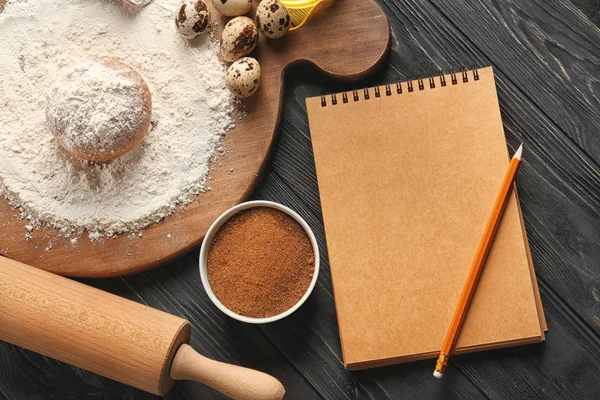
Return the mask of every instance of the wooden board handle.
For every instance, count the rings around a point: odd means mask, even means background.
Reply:
[[[283,398],[285,390],[282,384],[275,378],[262,372],[216,361],[205,357],[199,354],[190,346],[182,343],[176,354],[172,364],[170,374],[173,379],[180,380],[192,380],[200,382],[221,392],[237,400],[279,400]]]

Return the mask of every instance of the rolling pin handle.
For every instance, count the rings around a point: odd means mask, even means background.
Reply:
[[[192,380],[200,382],[221,392],[237,400],[281,400],[286,392],[283,386],[276,378],[262,372],[216,361],[205,357],[199,354],[190,346],[183,343],[178,350],[173,361],[170,372],[171,377],[176,380]]]

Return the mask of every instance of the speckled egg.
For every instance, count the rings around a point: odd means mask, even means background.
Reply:
[[[236,17],[229,21],[225,26],[222,32],[221,47],[221,52],[223,59],[227,62],[232,62],[240,58],[249,54],[255,47],[258,41],[258,30],[252,19],[245,17]]]
[[[228,69],[226,77],[226,83],[230,90],[239,98],[246,98],[254,94],[258,89],[260,85],[261,73],[260,65],[256,59],[249,57],[244,57],[234,62]]]
[[[214,7],[221,15],[233,17],[237,16],[241,16],[249,12],[252,6],[252,0],[211,0]]]
[[[210,11],[206,3],[202,0],[184,0],[179,7],[175,17],[176,26],[181,36],[186,39],[191,40],[208,31],[210,24]]]
[[[256,15],[256,22],[261,33],[268,38],[276,39],[282,37],[288,33],[290,26],[290,16],[286,7],[282,4],[280,0],[262,0],[257,8]]]

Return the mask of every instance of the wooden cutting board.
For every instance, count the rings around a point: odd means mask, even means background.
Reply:
[[[149,269],[187,252],[200,243],[209,226],[223,211],[247,198],[255,186],[265,165],[278,128],[282,107],[284,70],[293,63],[302,62],[313,63],[327,75],[333,78],[358,79],[369,73],[383,58],[389,46],[389,24],[382,10],[371,0],[338,0],[327,2],[318,8],[303,27],[278,40],[267,40],[262,35],[256,50],[251,54],[260,62],[262,70],[262,84],[256,95],[245,102],[247,114],[225,137],[226,155],[212,163],[210,185],[212,189],[193,201],[186,208],[143,230],[143,236],[134,238],[123,236],[100,243],[91,243],[85,234],[74,247],[66,238],[60,238],[56,229],[47,227],[34,232],[32,241],[25,239],[27,221],[20,218],[4,199],[0,199],[0,254],[37,267],[63,275],[78,277],[105,277],[126,275]],[[220,38],[220,28],[226,21],[213,12],[216,36]],[[4,0],[0,0],[0,12]],[[259,1],[254,0],[254,9]]]

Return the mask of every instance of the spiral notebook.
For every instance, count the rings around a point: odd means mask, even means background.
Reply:
[[[435,357],[439,351],[509,161],[492,68],[481,69],[306,99],[326,236],[344,363],[350,370]],[[515,189],[507,206],[458,341],[456,354],[543,341],[546,326],[522,218]]]

